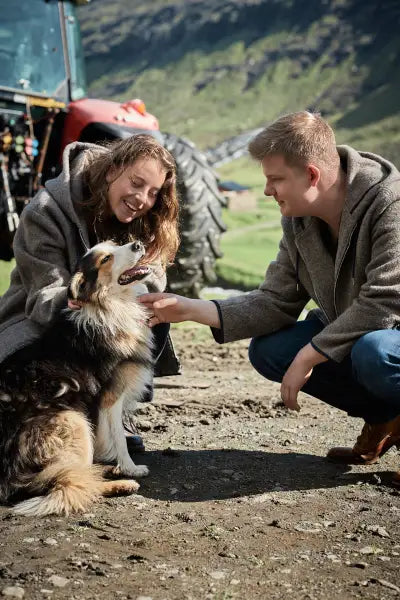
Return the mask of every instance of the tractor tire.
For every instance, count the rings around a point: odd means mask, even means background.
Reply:
[[[215,261],[222,256],[220,249],[220,236],[226,229],[221,217],[222,208],[226,203],[218,188],[216,176],[204,155],[188,140],[166,133],[164,137],[164,145],[171,153],[175,159],[177,168],[177,189],[180,201],[180,230],[181,244],[174,264],[168,269],[168,289],[173,292],[196,298],[205,284],[214,282],[216,278],[215,269]]]

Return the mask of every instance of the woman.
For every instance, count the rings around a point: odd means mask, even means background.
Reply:
[[[62,171],[57,178],[47,181],[45,185],[24,209],[14,241],[14,251],[16,266],[11,275],[10,287],[0,300],[0,362],[35,341],[52,321],[59,310],[67,305],[67,285],[78,260],[92,245],[110,238],[121,245],[136,237],[146,245],[146,263],[152,263],[154,277],[148,291],[162,291],[166,285],[166,268],[173,260],[179,244],[177,217],[178,209],[175,163],[170,153],[151,136],[142,134],[117,141],[105,146],[76,142],[67,146],[63,155]],[[157,361],[158,371],[163,374],[176,373],[179,369],[166,328],[156,331]]]

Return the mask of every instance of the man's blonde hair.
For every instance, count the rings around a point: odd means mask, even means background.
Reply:
[[[333,170],[339,167],[339,157],[336,147],[336,142],[334,132],[327,122],[323,120],[319,114],[306,111],[301,111],[282,116],[264,129],[250,142],[249,147],[250,156],[261,162],[267,155],[282,155],[288,164],[295,166],[303,166],[310,163]]]

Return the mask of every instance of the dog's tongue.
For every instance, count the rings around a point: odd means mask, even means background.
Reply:
[[[131,277],[136,275],[149,273],[148,272],[150,267],[145,266],[141,265],[143,266],[136,266],[132,268],[125,271],[122,275],[127,277]]]
[[[139,268],[140,267],[134,267],[132,268],[127,270],[122,273],[122,276],[127,277],[131,277],[135,275],[138,272]]]
[[[134,281],[139,280],[146,276],[149,273],[150,269],[148,266],[140,265],[142,266],[136,266],[129,269],[122,273],[117,281],[121,285],[125,285]]]

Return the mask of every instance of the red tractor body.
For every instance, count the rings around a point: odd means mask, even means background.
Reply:
[[[61,145],[61,152],[67,144],[80,139],[85,128],[92,124],[105,125],[103,124],[113,125],[117,127],[131,128],[133,134],[139,131],[155,131],[159,130],[159,125],[157,119],[151,114],[147,112],[144,104],[141,100],[137,99],[123,103],[119,103],[107,100],[91,99],[86,98],[69,103],[67,109],[67,114],[65,120]]]

